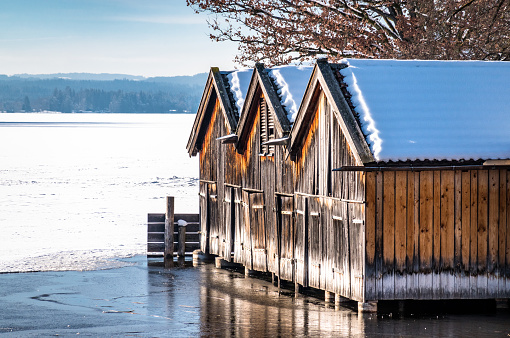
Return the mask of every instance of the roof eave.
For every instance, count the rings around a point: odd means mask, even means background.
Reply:
[[[204,120],[208,106],[213,95],[213,88],[218,98],[221,108],[227,122],[228,134],[232,133],[236,131],[237,125],[237,118],[231,102],[221,74],[218,67],[211,67],[209,74],[199,106],[187,145],[187,150],[190,156],[196,156],[199,151],[198,143],[199,143],[200,130],[204,127]]]

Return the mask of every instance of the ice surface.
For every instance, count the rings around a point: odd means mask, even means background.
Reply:
[[[281,102],[285,109],[289,120],[292,124],[294,122],[296,117],[302,100],[313,70],[313,66],[301,66],[290,65],[286,66],[280,66],[267,69],[268,74],[275,80],[278,88],[278,94],[281,98]]]
[[[176,212],[198,213],[198,161],[196,157],[189,158],[185,146],[194,120],[194,115],[164,114],[0,114],[0,255],[0,271],[17,271],[87,269],[103,265],[107,259],[146,253],[146,225],[147,213],[165,212],[165,196],[175,196]]]
[[[242,69],[234,71],[228,73],[227,77],[229,81],[231,91],[235,94],[236,105],[239,114],[241,114],[244,103],[247,93],[253,71],[253,69],[247,69]]]
[[[361,117],[363,131],[368,137],[372,151],[378,160],[437,159],[499,159],[510,158],[510,86],[508,82],[510,75],[510,63],[502,62],[462,61],[406,61],[384,60],[362,60],[350,59],[345,62],[350,66],[340,71],[344,76],[357,111]]]

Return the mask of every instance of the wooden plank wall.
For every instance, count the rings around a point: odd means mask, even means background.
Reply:
[[[509,227],[510,219],[510,173],[507,169],[491,170],[394,171],[368,172],[366,184],[366,259],[365,276],[367,300],[384,299],[462,299],[510,298],[510,231]]]

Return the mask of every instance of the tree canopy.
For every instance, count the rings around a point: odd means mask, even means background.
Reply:
[[[325,54],[332,60],[349,57],[451,60],[510,60],[510,0],[436,0],[432,1],[414,0],[259,0],[187,0],[187,4],[198,13],[212,14],[209,24],[212,30],[211,39],[218,41],[233,41],[239,43],[239,53],[235,60],[241,63],[263,61],[270,65],[284,64],[293,61],[303,61]]]

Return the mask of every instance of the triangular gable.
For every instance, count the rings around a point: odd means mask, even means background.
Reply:
[[[375,159],[360,128],[360,126],[356,118],[353,114],[343,94],[339,83],[330,64],[325,60],[319,59],[313,71],[302,101],[300,109],[298,113],[291,132],[291,142],[289,146],[289,152],[294,155],[298,150],[309,131],[308,124],[313,117],[321,88],[338,119],[343,133],[352,151],[354,156],[359,164],[374,162]]]
[[[187,149],[190,156],[195,156],[200,150],[200,146],[209,124],[210,116],[215,104],[217,97],[218,99],[230,134],[236,132],[238,117],[237,110],[233,102],[233,97],[224,83],[229,80],[225,78],[228,73],[221,73],[217,67],[212,67],[209,74],[199,107],[187,145]]]
[[[245,143],[251,124],[254,120],[254,114],[256,114],[256,109],[253,109],[254,105],[258,103],[256,100],[262,91],[266,101],[269,113],[273,115],[275,126],[281,136],[286,135],[291,131],[291,125],[278,95],[270,78],[262,64],[256,63],[254,72],[253,72],[246,98],[238,126],[238,137],[239,141],[238,145],[242,148]]]

